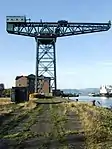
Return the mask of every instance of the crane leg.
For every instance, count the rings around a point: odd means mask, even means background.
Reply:
[[[56,52],[55,45],[56,39],[52,38],[47,39],[43,38],[45,39],[36,39],[36,69],[35,86],[35,93],[45,92],[43,91],[44,81],[42,85],[42,79],[47,78],[49,81],[49,92],[52,92],[52,90],[56,90],[57,89],[56,76]]]
[[[38,39],[36,39],[36,69],[35,82],[35,93],[39,92],[38,91],[38,69],[39,65],[38,61],[39,57],[38,59],[39,55],[39,46]]]

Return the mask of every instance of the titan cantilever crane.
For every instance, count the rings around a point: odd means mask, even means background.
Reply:
[[[13,34],[27,36],[34,37],[36,41],[36,69],[35,88],[35,92],[40,92],[41,90],[41,85],[39,84],[40,76],[44,74],[45,75],[46,73],[46,76],[50,77],[51,81],[51,89],[57,90],[56,77],[56,61],[55,46],[56,40],[58,37],[62,37],[76,35],[91,33],[106,31],[108,31],[109,30],[111,26],[111,22],[110,21],[107,23],[75,23],[69,22],[65,20],[61,20],[57,22],[42,22],[42,20],[39,22],[33,22],[27,21],[26,17],[24,16],[7,16],[6,19],[7,25],[7,29],[6,29],[8,33]]]

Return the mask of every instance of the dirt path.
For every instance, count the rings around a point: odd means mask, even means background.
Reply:
[[[13,112],[13,116],[9,118],[13,119],[12,123],[13,125],[9,127],[7,126],[11,125],[11,121],[4,121],[5,126],[4,130],[6,130],[4,134],[5,135],[10,134],[15,136],[11,138],[7,139],[0,139],[0,149],[42,149],[40,148],[47,149],[65,149],[63,148],[70,149],[74,148],[79,149],[84,149],[84,144],[85,140],[82,128],[81,123],[76,112],[72,111],[64,103],[52,104],[47,104],[49,103],[43,104],[44,103],[40,104],[36,107],[36,108],[29,112],[24,112],[24,110],[22,111],[23,110],[18,111],[18,109]],[[3,133],[3,130],[1,130],[0,133]],[[17,113],[20,113],[20,118],[19,116]],[[10,130],[7,129],[10,128]]]
[[[84,137],[83,133],[80,133],[82,129],[81,123],[79,120],[78,116],[73,112],[67,111],[64,113],[65,108],[60,105],[56,105],[48,104],[43,106],[44,109],[43,113],[39,116],[37,116],[38,122],[34,125],[31,127],[31,131],[34,132],[36,132],[40,134],[45,134],[38,138],[36,138],[30,139],[26,141],[24,141],[22,145],[23,145],[25,149],[32,149],[43,148],[54,149],[65,148],[65,147],[68,149],[75,148],[80,149],[84,149]]]

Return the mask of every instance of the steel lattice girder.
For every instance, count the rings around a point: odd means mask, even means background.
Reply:
[[[34,22],[16,23],[7,23],[7,32],[10,33],[20,35],[33,37],[42,38],[53,38],[67,36],[83,34],[98,32],[105,31],[109,30],[111,26],[111,22],[110,21],[107,23],[68,23],[65,25],[60,25],[56,22]]]
[[[56,60],[55,56],[56,58],[55,51],[55,39],[47,39],[49,40],[41,39],[36,39],[37,45],[37,49],[36,64],[36,78],[35,82],[36,86],[35,88],[35,92],[39,92],[37,91],[41,92],[42,86],[39,84],[40,76],[44,76],[50,78],[51,82],[50,88],[52,89],[50,90],[56,89]],[[37,81],[37,85],[36,83]]]

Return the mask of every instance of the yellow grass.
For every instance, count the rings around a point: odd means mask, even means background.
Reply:
[[[11,104],[12,103],[10,99],[11,98],[0,98],[0,105],[4,105]]]
[[[9,98],[0,98],[0,115],[8,114],[12,112],[16,109],[22,108],[22,109],[26,110],[30,110],[35,108],[37,104],[35,101],[36,100],[29,100],[29,101],[24,103],[16,104],[12,102],[11,101]]]
[[[82,123],[85,133],[87,149],[102,149],[103,146],[104,148],[105,149],[111,149],[112,147],[112,116],[112,112],[106,109],[97,107],[90,104],[86,104],[78,102],[77,103],[73,102],[75,103],[69,103],[68,106],[73,110],[77,110],[77,112],[82,122]]]
[[[35,101],[30,100],[27,102],[23,103],[23,109],[27,109],[28,110],[34,109],[37,105]],[[21,103],[20,105],[22,105]]]

